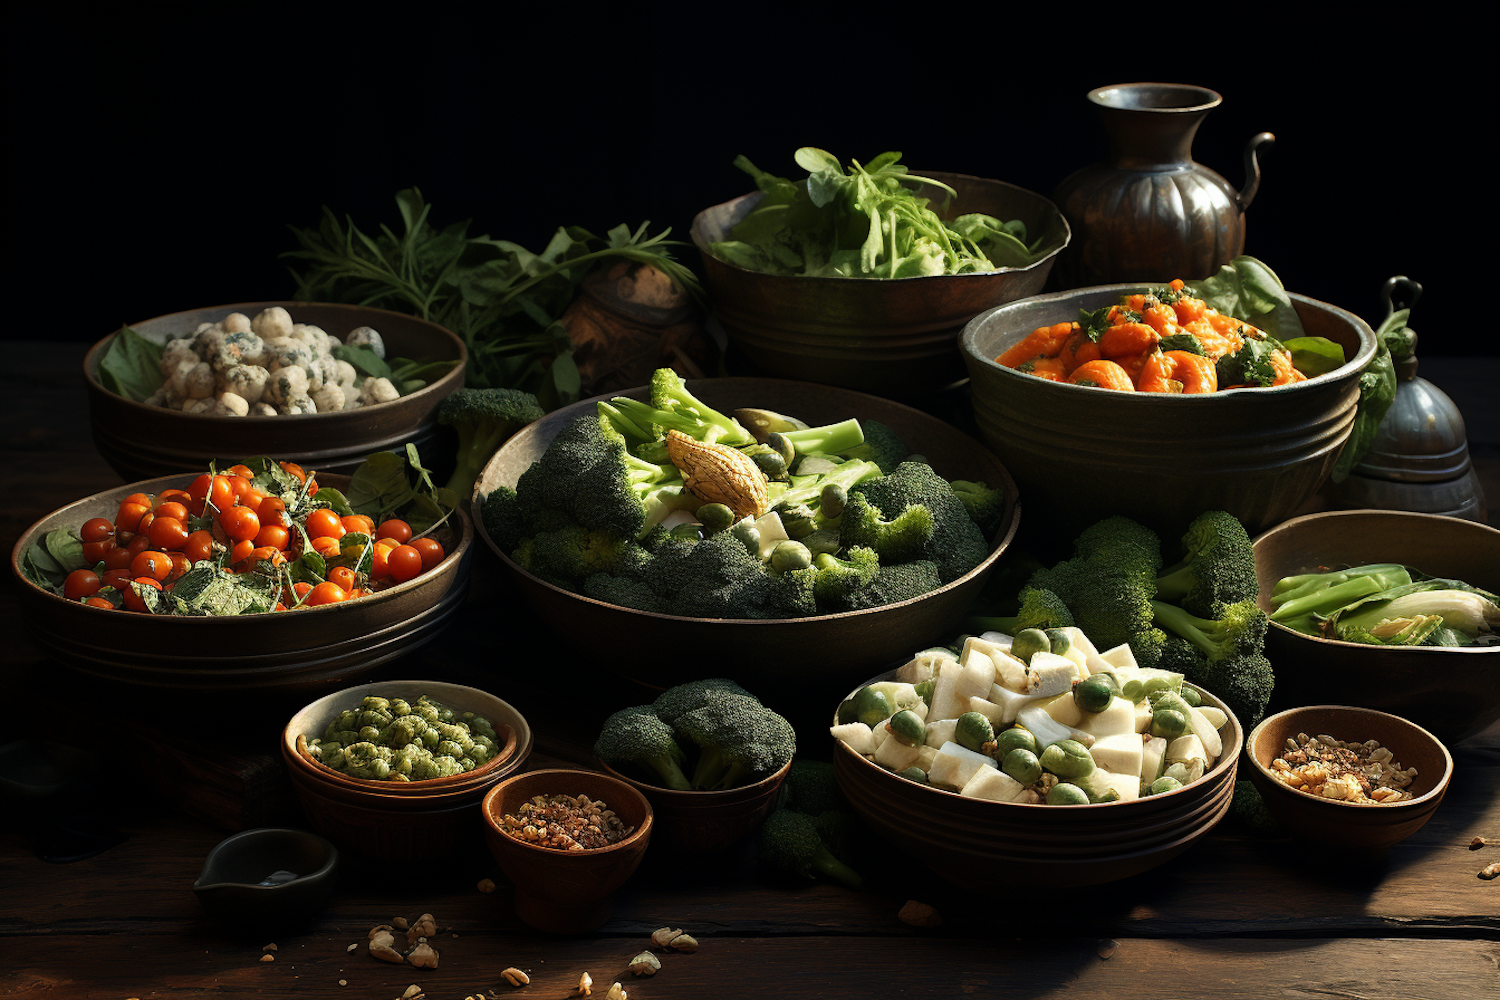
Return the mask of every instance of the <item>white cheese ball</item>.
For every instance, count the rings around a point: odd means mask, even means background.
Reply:
[[[265,416],[277,416],[277,411],[274,405],[261,401],[251,405],[249,415],[258,417]]]
[[[179,366],[185,361],[195,364],[200,360],[194,351],[192,341],[188,339],[169,341],[164,347],[162,358],[161,367],[164,377],[170,379]]]
[[[310,397],[305,394],[300,394],[292,397],[276,407],[277,413],[283,415],[314,414],[318,412],[317,406]]]
[[[249,404],[243,397],[231,392],[221,392],[215,398],[215,405],[211,411],[213,415],[242,417],[247,415],[249,411]]]
[[[363,326],[352,331],[345,337],[345,343],[351,346],[364,346],[369,348],[375,355],[383,360],[386,356],[385,347],[381,335],[371,327]]]
[[[269,372],[261,366],[240,364],[231,367],[220,375],[219,384],[221,391],[232,392],[250,403],[255,403],[261,400],[269,379]]]
[[[189,414],[206,414],[211,413],[216,404],[212,396],[202,398],[190,398],[183,401],[182,412]]]
[[[311,393],[311,397],[319,413],[337,412],[343,410],[345,405],[345,393],[339,384],[332,382],[327,382],[322,386]]]
[[[250,318],[240,312],[233,312],[220,321],[219,326],[226,333],[252,333],[252,326]]]
[[[279,407],[286,405],[295,397],[305,397],[308,391],[306,373],[300,366],[292,365],[270,371],[263,395],[263,400]]]
[[[274,372],[277,368],[294,367],[305,368],[315,355],[304,342],[288,337],[265,340],[264,367]]]
[[[360,405],[370,405],[392,401],[399,398],[399,394],[388,378],[371,378],[366,380],[360,389],[359,399]]]
[[[286,309],[277,306],[268,308],[256,316],[251,324],[252,330],[262,338],[267,340],[290,336],[293,328],[293,324],[290,316]]]
[[[216,388],[214,373],[210,365],[206,362],[199,362],[184,374],[182,378],[182,387],[186,396],[197,399],[212,397]]]
[[[224,332],[220,327],[214,325],[197,333],[192,341],[193,350],[199,358],[206,361],[217,351],[223,340]]]

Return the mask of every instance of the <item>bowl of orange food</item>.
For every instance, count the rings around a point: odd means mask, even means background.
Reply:
[[[1343,357],[1324,355],[1301,372],[1276,341],[1233,316],[1219,317],[1179,287],[1118,284],[1054,293],[1000,306],[971,320],[961,338],[978,429],[1016,480],[1032,516],[1061,525],[1118,513],[1168,533],[1208,508],[1228,510],[1254,533],[1288,518],[1321,486],[1353,428],[1360,374],[1376,352],[1375,334],[1360,317],[1335,306],[1293,293],[1287,295],[1309,345],[1335,345]]]

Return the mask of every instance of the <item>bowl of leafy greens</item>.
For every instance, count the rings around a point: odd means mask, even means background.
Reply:
[[[1500,530],[1460,518],[1404,511],[1349,510],[1317,513],[1293,518],[1261,534],[1254,542],[1261,607],[1271,615],[1266,652],[1279,666],[1274,705],[1346,704],[1402,715],[1451,743],[1481,731],[1500,717],[1500,606]]]
[[[382,309],[330,303],[267,301],[199,308],[134,323],[94,344],[83,362],[93,435],[100,454],[128,481],[201,468],[218,458],[266,454],[324,471],[350,472],[372,453],[414,443],[429,456],[441,453],[436,410],[447,395],[463,385],[467,350],[460,338],[433,322]]]
[[[603,666],[650,685],[669,686],[700,678],[709,662],[716,673],[752,686],[846,676],[884,662],[893,650],[934,639],[955,626],[1013,538],[1019,516],[1018,496],[1004,467],[974,439],[929,414],[894,402],[834,387],[752,377],[685,381],[661,368],[648,387],[573,404],[527,426],[505,444],[481,474],[473,503],[481,536],[501,560],[533,614],[571,647]]]
[[[1375,335],[1362,319],[1336,306],[1285,291],[1272,271],[1250,258],[1241,258],[1211,279],[1174,286],[1108,285],[1048,294],[990,309],[969,323],[962,336],[975,420],[982,436],[1016,477],[1033,515],[1067,526],[1119,513],[1171,535],[1204,510],[1226,510],[1255,533],[1290,517],[1320,488],[1351,434],[1362,395],[1361,373],[1376,355]],[[1263,333],[1260,340],[1230,332],[1211,345],[1209,334],[1181,333],[1164,340],[1144,321],[1123,328],[1150,343],[1129,361],[1142,366],[1166,359],[1208,363],[1203,383],[1191,385],[1187,377],[1164,379],[1160,389],[1138,390],[1128,380],[1119,390],[1066,369],[1068,354],[1108,366],[1107,343],[1088,339],[1131,297],[1144,295],[1148,309],[1206,305]],[[1043,340],[1047,330],[1059,331],[1059,356],[1015,363],[1018,347]],[[1269,359],[1284,352],[1300,368],[1283,382]],[[1212,359],[1217,346],[1240,342],[1240,352]],[[1263,363],[1228,369],[1254,350]]]
[[[963,378],[956,337],[966,321],[989,308],[1039,293],[1056,258],[1070,240],[1069,227],[1056,206],[1040,195],[1000,181],[942,172],[909,173],[896,152],[845,168],[827,152],[809,147],[797,151],[796,161],[809,175],[797,182],[759,170],[742,156],[736,163],[756,181],[757,191],[702,211],[693,222],[692,238],[701,251],[711,310],[736,352],[763,374],[805,380],[899,398],[915,398]]]

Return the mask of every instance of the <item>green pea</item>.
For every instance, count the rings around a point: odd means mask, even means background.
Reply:
[[[1042,767],[1036,755],[1029,750],[1018,748],[1005,753],[1000,769],[1023,785],[1029,785],[1037,781],[1042,773]]]
[[[1047,633],[1040,629],[1029,628],[1021,630],[1014,638],[1011,649],[1011,654],[1024,662],[1029,663],[1033,655],[1037,652],[1052,652],[1052,645]]]
[[[901,777],[920,784],[930,784],[927,773],[917,766],[914,766],[897,773]]]
[[[823,487],[820,493],[820,511],[823,517],[829,519],[839,519],[847,502],[847,493],[844,486],[837,484],[828,484]]]
[[[976,752],[984,752],[987,745],[992,747],[995,738],[991,723],[983,714],[976,712],[967,712],[960,716],[955,724],[954,740],[961,745]]]
[[[778,543],[773,550],[770,561],[772,569],[779,573],[805,569],[809,568],[812,563],[811,553],[805,545],[797,541],[789,540]]]
[[[1079,709],[1085,712],[1096,713],[1105,710],[1113,699],[1114,691],[1109,684],[1100,679],[1096,675],[1075,683],[1072,690],[1075,702]]]
[[[852,697],[851,713],[854,720],[872,727],[894,714],[894,707],[886,693],[873,687],[864,687]]]
[[[733,512],[727,505],[720,503],[710,503],[699,507],[696,513],[698,519],[708,533],[714,534],[727,529],[733,525],[736,519]]]
[[[1072,645],[1072,641],[1069,635],[1065,630],[1059,628],[1047,629],[1045,633],[1050,643],[1050,652],[1062,656],[1067,655]]]
[[[995,738],[997,747],[996,754],[1002,756],[1016,749],[1025,749],[1034,755],[1040,750],[1036,740],[1031,732],[1020,726],[1015,726],[999,732]]]
[[[1075,785],[1065,782],[1060,782],[1052,787],[1048,792],[1046,799],[1047,805],[1084,805],[1089,804],[1089,797],[1082,789]]]
[[[913,712],[909,710],[902,710],[891,717],[887,725],[891,737],[906,746],[916,746],[922,744],[925,739],[925,726],[922,720]]]
[[[1144,689],[1148,699],[1152,694],[1162,691],[1170,689],[1170,682],[1166,677],[1155,676],[1147,679],[1144,683]]]
[[[1197,690],[1184,685],[1178,693],[1185,703],[1194,708],[1201,707],[1202,703],[1202,698]]]
[[[1187,728],[1187,718],[1181,713],[1171,709],[1161,709],[1153,712],[1150,732],[1152,736],[1172,740],[1183,735]]]
[[[1049,745],[1042,753],[1039,759],[1042,767],[1056,775],[1063,778],[1080,778],[1095,771],[1095,764],[1087,748],[1076,740],[1066,739]]]
[[[1135,704],[1140,704],[1146,697],[1145,686],[1137,679],[1133,679],[1126,682],[1121,689],[1121,695]]]
[[[1155,795],[1185,787],[1176,777],[1164,776],[1154,780],[1149,787],[1148,794]]]

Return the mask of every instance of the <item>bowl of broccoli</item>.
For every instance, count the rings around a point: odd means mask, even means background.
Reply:
[[[894,402],[835,387],[769,379],[731,378],[685,382],[664,368],[650,384],[617,397],[589,399],[546,415],[509,439],[481,473],[473,499],[479,533],[506,568],[534,617],[582,654],[597,654],[601,635],[609,637],[609,654],[596,662],[635,680],[664,688],[712,673],[753,684],[857,675],[911,644],[929,642],[956,625],[1014,536],[1019,517],[1018,495],[1006,469],[976,440],[929,414]]]

